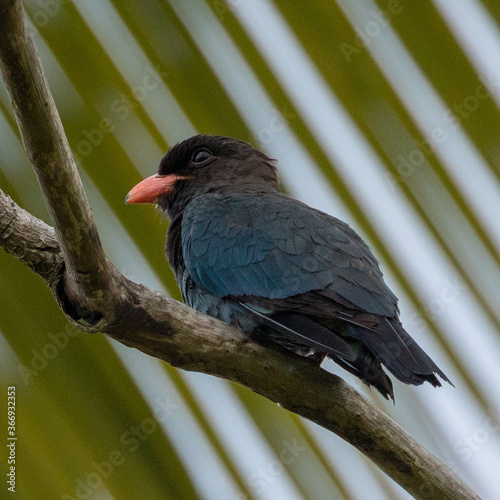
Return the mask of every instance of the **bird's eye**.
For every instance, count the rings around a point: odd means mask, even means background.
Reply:
[[[198,149],[192,154],[191,161],[194,164],[201,164],[205,162],[213,157],[213,155],[209,150],[204,148],[199,148],[201,149]]]

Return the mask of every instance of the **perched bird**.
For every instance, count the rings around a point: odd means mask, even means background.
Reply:
[[[436,375],[449,382],[446,376],[404,329],[400,321],[396,297],[384,282],[378,262],[360,236],[344,222],[309,206],[281,192],[273,160],[247,143],[226,137],[198,135],[174,145],[161,161],[157,174],[145,179],[131,190],[126,199],[127,203],[154,203],[170,217],[166,248],[166,256],[174,272],[184,300],[192,308],[237,326],[244,331],[259,334],[304,356],[311,356],[320,363],[327,356],[388,398],[394,399],[392,382],[383,369],[382,364],[398,379],[408,384],[419,385],[426,381],[435,386],[442,386]]]

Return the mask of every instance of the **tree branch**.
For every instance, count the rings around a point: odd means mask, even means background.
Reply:
[[[70,148],[32,40],[25,24],[21,1],[0,0],[1,27],[0,32],[0,68],[13,106],[25,149],[32,164],[44,194],[67,267],[68,293],[78,296],[78,300],[88,311],[103,307],[103,299],[111,284],[107,271],[106,259]]]
[[[48,285],[52,286],[59,281],[64,262],[60,247],[55,235],[53,228],[30,214],[15,204],[11,198],[7,196],[0,190],[0,245],[9,253],[25,264],[45,279]]]
[[[44,278],[68,318],[87,331],[102,331],[119,341],[181,368],[213,375],[237,382],[332,431],[356,447],[416,498],[462,500],[479,499],[459,478],[387,416],[337,376],[324,371],[307,359],[286,351],[271,343],[258,342],[223,322],[201,314],[176,301],[127,279],[105,258],[61,124],[32,43],[24,25],[21,2],[14,0],[0,0],[0,52],[2,73],[11,97],[26,149],[36,171],[55,224],[55,230],[26,212],[0,191],[0,245]]]

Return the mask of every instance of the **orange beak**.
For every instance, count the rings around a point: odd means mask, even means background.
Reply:
[[[172,190],[174,185],[177,180],[184,179],[184,177],[173,174],[165,175],[156,174],[145,179],[135,186],[128,194],[125,200],[126,204],[148,204],[146,203],[156,204],[160,195],[168,193]]]

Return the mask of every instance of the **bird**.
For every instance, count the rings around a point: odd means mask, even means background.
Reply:
[[[376,388],[385,398],[395,400],[392,382],[385,369],[405,384],[420,385],[426,382],[437,388],[442,385],[437,376],[451,384],[450,380],[401,325],[397,298],[385,283],[378,261],[360,236],[346,223],[331,215],[311,207],[281,191],[275,161],[248,143],[233,138],[203,134],[191,137],[174,145],[161,160],[157,173],[137,184],[126,197],[127,204],[153,203],[170,219],[165,248],[166,257],[174,273],[184,301],[188,306],[233,325],[257,339],[265,339],[321,365],[326,356],[368,385]]]

